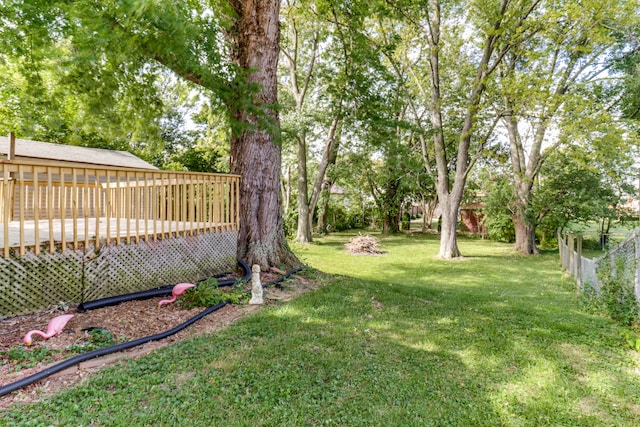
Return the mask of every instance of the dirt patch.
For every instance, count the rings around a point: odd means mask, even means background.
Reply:
[[[42,371],[48,367],[82,353],[82,349],[91,350],[91,346],[96,344],[96,335],[100,339],[106,336],[116,344],[164,332],[186,321],[201,312],[203,308],[183,309],[174,304],[157,307],[162,297],[144,300],[125,302],[115,306],[77,313],[74,307],[66,310],[58,309],[0,320],[0,386],[6,385]],[[186,339],[220,330],[248,313],[258,310],[262,305],[229,305],[199,320],[194,324],[167,338],[84,362],[0,398],[0,408],[4,408],[15,402],[31,403],[56,393],[68,387],[78,384],[101,368],[124,359],[135,358],[145,355],[154,350]],[[295,275],[282,284],[265,288],[264,293],[265,305],[288,300],[318,286],[318,281]],[[46,330],[46,326],[50,319],[61,314],[74,314],[62,333],[45,341],[36,336],[32,346],[28,349],[23,346],[22,341],[25,334],[32,329]],[[28,352],[43,352],[48,354],[44,361],[16,363],[7,356],[9,351]],[[277,273],[261,273],[261,280],[264,285],[280,277]]]

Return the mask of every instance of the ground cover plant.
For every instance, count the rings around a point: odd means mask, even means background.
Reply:
[[[310,278],[325,281],[325,285],[292,301],[271,305],[241,320],[220,333],[183,342],[107,370],[75,388],[33,406],[15,406],[1,415],[0,425],[233,425],[436,426],[617,426],[636,425],[640,414],[640,357],[624,342],[623,328],[605,317],[581,309],[573,284],[562,276],[556,252],[530,258],[513,254],[509,245],[462,238],[460,248],[467,258],[454,262],[435,259],[439,244],[436,237],[415,234],[380,238],[386,257],[351,256],[343,247],[355,234],[335,234],[308,246],[293,247],[297,254],[311,266],[336,276],[307,272]]]

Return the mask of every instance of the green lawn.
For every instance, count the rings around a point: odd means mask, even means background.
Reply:
[[[447,262],[435,259],[439,244],[434,236],[404,235],[381,239],[385,257],[350,256],[342,249],[350,234],[335,234],[307,247],[293,248],[308,265],[335,275],[324,287],[290,302],[274,305],[246,318],[222,332],[162,349],[144,358],[105,371],[82,385],[34,407],[19,407],[0,416],[0,422],[9,425],[85,425],[138,426],[161,425],[200,426],[547,426],[636,426],[640,419],[640,356],[624,348],[619,328],[610,320],[582,311],[570,282],[562,277],[556,252],[534,257],[522,257],[509,252],[511,246],[478,240],[461,240],[460,247],[467,259]]]

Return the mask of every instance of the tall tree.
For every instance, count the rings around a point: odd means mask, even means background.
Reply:
[[[471,151],[472,141],[480,147],[484,145],[491,133],[478,132],[480,120],[479,115],[485,107],[485,93],[496,69],[510,49],[530,37],[537,29],[532,18],[542,0],[509,0],[454,2],[444,2],[440,0],[428,0],[427,4],[415,5],[398,1],[396,5],[404,19],[424,34],[427,46],[427,66],[428,90],[422,92],[429,96],[427,103],[430,113],[437,178],[436,185],[442,216],[439,258],[448,259],[461,256],[457,243],[456,229],[459,209],[468,175],[474,163]],[[453,101],[457,105],[460,121],[450,120],[456,109],[448,106],[448,101]],[[464,30],[465,23],[474,30],[470,32]],[[456,85],[448,85],[447,80],[456,80]],[[466,93],[462,94],[457,93],[462,87]]]
[[[301,243],[308,243],[312,241],[312,229],[313,207],[311,202],[314,198],[314,192],[309,198],[308,183],[308,168],[309,140],[315,127],[317,112],[308,107],[308,99],[311,94],[316,73],[316,64],[319,54],[319,45],[326,41],[326,31],[322,30],[322,23],[316,18],[317,12],[315,5],[293,0],[289,0],[285,2],[283,26],[285,35],[282,50],[284,58],[284,67],[287,71],[284,85],[292,96],[294,103],[293,109],[290,113],[289,131],[297,146],[297,204],[298,218],[296,240]],[[335,132],[329,132],[326,144],[329,149],[336,139]],[[324,161],[318,172],[317,180],[323,180],[327,165]]]
[[[558,2],[547,7],[539,22],[555,23],[547,26],[524,44],[509,51],[499,73],[498,85],[501,99],[500,110],[509,141],[515,196],[513,219],[515,230],[515,249],[524,254],[538,253],[535,242],[536,216],[532,206],[535,179],[549,154],[562,143],[570,140],[569,133],[576,139],[582,131],[597,128],[597,120],[606,123],[616,118],[609,114],[615,97],[609,87],[616,77],[607,71],[612,63],[605,58],[614,58],[624,53],[627,42],[616,36],[615,32],[634,21],[631,3],[625,0],[617,0],[604,3],[598,1]],[[593,122],[585,126],[585,117]]]
[[[279,23],[280,0],[259,0],[251,2],[231,0],[230,3],[236,14],[229,36],[232,42],[232,59],[240,68],[248,73],[247,82],[259,86],[253,97],[251,108],[228,104],[233,119],[240,123],[249,125],[239,133],[234,133],[231,142],[231,172],[241,175],[240,210],[240,228],[238,242],[238,255],[249,262],[267,266],[295,265],[297,261],[286,245],[282,215],[282,207],[280,191],[281,151],[277,106],[277,72],[280,30]],[[259,114],[267,114],[269,126],[260,126]]]
[[[363,30],[363,24],[370,13],[368,3],[359,1],[348,4],[335,0],[318,2],[317,1],[289,1],[285,5],[285,41],[283,45],[284,63],[288,72],[284,79],[284,86],[288,88],[294,101],[295,108],[286,115],[288,134],[293,135],[297,149],[297,194],[298,220],[296,238],[300,243],[312,241],[313,220],[324,186],[326,191],[329,185],[325,180],[327,172],[337,160],[342,132],[349,109],[359,107],[359,99],[369,88],[363,75],[370,71],[376,61]],[[318,146],[320,153],[314,178],[312,173],[311,145]],[[325,190],[324,199],[326,203],[328,194]]]
[[[145,71],[161,65],[182,78],[204,89],[226,106],[232,125],[230,171],[241,175],[240,202],[240,229],[238,239],[238,256],[252,264],[290,266],[298,263],[297,259],[288,251],[283,230],[280,193],[280,138],[277,108],[277,71],[279,48],[279,0],[258,0],[250,2],[235,0],[217,2],[213,9],[208,1],[170,2],[103,2],[61,0],[28,2],[12,1],[4,4],[2,8],[14,18],[0,37],[13,38],[43,32],[49,39],[70,44],[74,57],[68,65],[74,77],[74,84],[101,100],[108,99],[118,93],[119,88],[144,79]],[[117,80],[119,86],[108,86]]]

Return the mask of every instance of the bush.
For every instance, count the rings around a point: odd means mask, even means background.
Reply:
[[[5,353],[0,353],[0,357],[6,355],[10,361],[17,363],[15,370],[19,370],[25,368],[31,368],[36,366],[38,362],[52,360],[51,357],[56,351],[48,349],[47,347],[35,347],[32,349],[22,346],[17,346],[10,349]]]
[[[327,227],[329,231],[343,231],[361,227],[362,217],[360,213],[355,211],[347,211],[343,206],[332,206],[329,208],[328,221]]]
[[[116,344],[112,334],[107,330],[103,328],[94,328],[88,331],[89,337],[89,341],[81,345],[76,344],[69,347],[66,349],[79,354],[104,348],[109,347]]]
[[[208,307],[213,306],[222,302],[228,302],[234,304],[239,304],[245,302],[249,296],[244,294],[242,289],[243,283],[239,282],[231,288],[219,288],[217,279],[213,278],[200,283],[197,287],[191,288],[178,300],[178,304],[183,308]]]
[[[513,221],[509,215],[495,215],[486,217],[487,230],[491,239],[500,242],[511,243],[515,242],[515,230]]]
[[[601,291],[599,298],[606,313],[613,319],[628,327],[638,320],[638,316],[640,308],[634,292],[634,269],[625,268],[624,258],[619,256],[614,259],[613,267],[607,262],[601,263],[598,269],[597,274],[601,284]]]
[[[402,216],[402,229],[404,230],[408,230],[410,229],[410,225],[411,217],[409,214],[410,213],[404,212]]]

